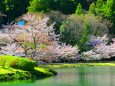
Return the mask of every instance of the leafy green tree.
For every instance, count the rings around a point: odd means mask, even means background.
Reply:
[[[63,43],[74,45],[78,44],[81,37],[82,30],[84,23],[83,19],[79,16],[77,15],[72,15],[66,19],[67,20],[63,22],[60,28],[60,41],[65,42]]]
[[[6,20],[10,22],[10,21],[15,20],[15,18],[21,15],[26,12],[28,11],[26,9],[29,4],[29,1],[31,0],[2,0],[0,3],[0,11],[7,15],[7,16]]]
[[[31,12],[45,12],[51,10],[60,11],[65,14],[74,13],[77,5],[78,4],[78,0],[34,0],[30,1],[30,6],[28,7],[28,11]]]
[[[31,12],[44,12],[48,11],[50,2],[52,1],[50,0],[32,0],[34,1],[30,1],[30,6],[28,7],[28,11]]]
[[[79,3],[76,10],[75,14],[80,15],[83,13],[82,5]]]

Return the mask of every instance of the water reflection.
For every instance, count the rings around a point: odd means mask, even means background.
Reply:
[[[78,84],[79,82],[79,86],[115,86],[115,81],[114,83],[115,79],[114,76],[115,78],[115,71],[113,67],[93,67],[95,68],[89,67],[81,67],[83,68],[79,68],[77,73],[79,74],[77,74],[79,78],[77,79],[79,79]]]
[[[58,73],[59,72],[57,76],[44,79],[40,80],[32,81],[26,81],[10,82],[0,83],[0,86],[115,86],[115,67],[80,67],[78,68],[73,68],[57,69]]]

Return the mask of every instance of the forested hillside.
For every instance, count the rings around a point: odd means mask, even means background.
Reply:
[[[114,20],[115,13],[114,15],[115,1],[113,0],[1,0],[0,3],[0,12],[6,15],[7,15],[7,17],[4,21],[4,23],[9,22],[10,22],[16,18],[27,12],[27,11],[32,12],[47,12],[52,10],[57,11],[59,11],[65,14],[74,14],[76,10],[79,3],[81,4],[83,11],[83,13],[87,13],[88,11],[96,15],[97,16],[102,17],[106,19],[108,19],[113,22],[114,22],[115,18]]]
[[[24,45],[23,45],[22,41],[20,34],[17,38],[19,37],[20,38],[16,40],[16,43],[21,45],[21,47],[25,49],[25,54],[27,55],[28,48],[34,52],[36,51],[37,45],[43,46],[41,47],[44,48],[51,48],[51,42],[53,47],[57,47],[58,45],[58,49],[66,50],[66,48],[70,48],[70,50],[73,49],[72,55],[75,52],[77,57],[79,52],[80,55],[79,59],[87,59],[87,54],[91,54],[91,57],[91,59],[96,59],[96,60],[105,58],[109,58],[114,57],[114,50],[112,46],[113,46],[115,42],[113,38],[114,38],[115,32],[115,0],[1,0],[0,3],[0,22],[1,28],[3,28],[10,27],[6,24],[9,23],[9,24],[13,21],[14,21],[14,25],[9,26],[14,29],[18,21],[21,20],[26,20],[27,24],[26,23],[25,27],[20,27],[25,30],[29,27],[34,28],[34,30],[37,29],[40,34],[41,34],[43,39],[41,43],[41,39],[36,45],[35,37],[30,39],[32,43],[26,44],[28,40],[26,39],[23,40],[24,41]],[[44,28],[50,28],[46,30],[52,29],[54,31],[48,31],[48,35],[43,34],[47,32],[41,32],[42,30],[45,31]],[[31,32],[27,33],[28,34],[22,34],[27,36],[25,38],[30,36]],[[2,27],[3,23],[7,27]],[[105,47],[108,51],[104,52]],[[59,50],[60,52],[57,54],[61,54],[61,51],[62,50]],[[18,32],[16,31],[13,33],[15,34]],[[42,20],[40,22],[39,18],[40,19]],[[55,43],[55,46],[52,44]],[[112,51],[110,53],[109,49],[110,50]],[[57,51],[57,50],[53,50],[53,51]],[[29,46],[24,46],[26,45],[28,45]],[[99,56],[96,55],[100,54],[99,55]],[[92,57],[96,57],[94,58],[92,58]],[[46,26],[41,26],[44,25]],[[52,33],[53,35],[50,34]],[[31,40],[33,39],[34,41]],[[57,41],[58,38],[58,43]],[[63,60],[62,58],[61,61]]]

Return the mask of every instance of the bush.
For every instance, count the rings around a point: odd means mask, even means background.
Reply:
[[[0,44],[2,45],[6,45],[12,42],[11,41],[10,39],[6,37],[1,37],[0,35]]]
[[[96,47],[95,46],[103,44],[106,45],[108,42],[109,41],[107,35],[105,35],[102,37],[96,37],[92,35],[89,37],[89,42],[87,44],[92,47]]]
[[[109,29],[112,25],[113,24],[109,21],[105,19],[102,19],[98,18],[95,16],[91,14],[87,14],[83,15],[85,16],[84,20],[85,18],[85,22],[86,20],[90,27],[90,35],[93,35],[97,37],[101,37],[105,35],[105,34],[109,34]]]
[[[103,39],[105,37],[103,37],[99,39],[98,37],[98,42],[99,40],[101,41],[94,46],[94,45],[93,43],[94,48],[92,50],[85,52],[84,51],[81,55],[81,59],[86,60],[97,60],[108,59],[112,59],[110,58],[115,57],[115,39],[113,39],[113,43],[112,43],[109,45],[106,44],[106,41],[104,42],[105,39]]]
[[[81,51],[87,50],[86,42],[89,40],[90,31],[90,27],[88,23],[84,21],[84,18],[83,20],[82,16],[73,15],[71,16],[64,22],[63,23],[60,28],[61,34],[61,40],[60,38],[61,41],[66,43],[67,44],[76,45],[76,43],[79,47]]]
[[[35,65],[36,65],[36,62],[30,60],[26,58],[23,58],[15,56],[9,56],[5,55],[7,56],[0,56],[0,66],[12,67],[13,68],[24,70],[30,71],[33,70]]]
[[[83,26],[84,24],[84,22],[82,18],[79,17],[81,16],[72,15],[66,19],[67,20],[63,22],[60,28],[60,34],[61,32],[60,39],[61,41],[66,43],[69,44],[76,45],[80,39],[82,35],[81,36]]]
[[[69,18],[69,15],[66,15],[60,12],[56,11],[51,11],[46,14],[50,17],[50,19],[49,23],[51,23],[55,22],[54,27],[55,33],[58,34],[60,33],[60,30],[59,29],[63,22],[63,21],[67,19],[68,16]]]
[[[37,50],[37,54],[38,53],[36,57],[33,58],[37,61],[40,61],[48,63],[52,63],[55,62],[53,63],[66,62],[76,62],[79,58],[79,52],[78,54],[79,50],[77,46],[75,47],[74,47],[70,45],[60,44],[62,45],[56,44],[53,46],[46,46],[42,47],[41,51],[39,47],[39,50]]]
[[[88,61],[91,60],[100,60],[105,57],[101,54],[98,54],[92,50],[89,51],[85,52],[84,51],[81,55],[81,59],[84,60]]]

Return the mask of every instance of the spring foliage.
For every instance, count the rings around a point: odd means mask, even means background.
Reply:
[[[30,60],[26,58],[22,58],[15,56],[9,56],[5,55],[7,56],[0,56],[0,66],[2,66],[14,68],[24,70],[29,71],[33,70],[35,65],[36,65],[36,62]]]

